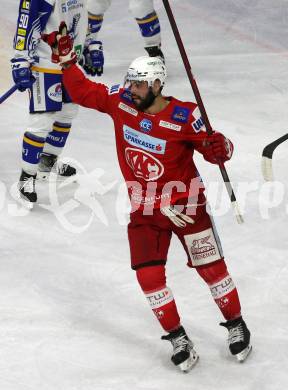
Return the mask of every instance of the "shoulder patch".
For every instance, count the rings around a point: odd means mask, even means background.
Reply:
[[[120,88],[120,84],[116,84],[116,85],[111,86],[109,90],[109,95],[111,95],[119,92]]]
[[[200,118],[199,118],[192,123],[192,126],[194,130],[196,133],[201,131],[201,128],[202,130],[204,126],[204,122],[201,116]]]
[[[190,109],[183,107],[179,106],[175,106],[174,111],[173,109],[172,117],[171,117],[174,121],[182,123],[186,123],[188,122],[188,118],[191,111]]]
[[[193,111],[193,118],[191,124],[191,125],[193,129],[196,133],[200,132],[201,130],[205,130],[205,127],[203,119],[200,112],[200,111],[198,107]]]

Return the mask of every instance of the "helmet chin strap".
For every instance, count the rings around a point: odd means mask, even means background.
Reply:
[[[138,108],[141,110],[144,110],[149,108],[154,102],[157,95],[154,94],[152,90],[152,87],[149,87],[148,93],[145,99],[143,100],[142,101]]]

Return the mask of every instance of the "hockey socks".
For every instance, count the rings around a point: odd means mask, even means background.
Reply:
[[[37,172],[40,156],[43,150],[45,139],[34,134],[29,132],[25,132],[23,139],[22,160],[22,167],[24,171],[34,176]]]
[[[241,307],[237,290],[235,286],[231,276],[229,274],[224,260],[223,260],[204,266],[196,268],[197,272],[204,280],[208,284],[213,298],[221,311],[223,315],[226,320],[231,320],[237,318],[241,315]]]
[[[104,15],[104,14],[95,15],[90,13],[88,15],[88,29],[90,33],[95,34],[99,32],[102,26]]]
[[[172,292],[170,288],[166,286],[165,268],[163,264],[157,266],[145,267],[138,269],[136,273],[138,281],[143,291],[152,310],[156,316],[162,327],[165,331],[169,332],[180,327],[180,319]]]
[[[154,10],[153,12],[149,14],[142,18],[136,18],[136,21],[139,27],[141,34],[144,39],[146,47],[147,46],[148,46],[160,45],[160,25],[157,13]]]
[[[58,156],[61,152],[65,145],[70,131],[71,129],[71,124],[69,123],[54,122],[52,129],[52,131],[47,135],[45,146],[43,151],[46,153],[52,154]]]

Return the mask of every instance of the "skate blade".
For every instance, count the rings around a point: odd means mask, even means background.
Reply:
[[[183,373],[187,373],[194,367],[199,359],[199,355],[194,351],[194,353],[190,355],[190,356],[187,360],[180,364],[178,366]]]
[[[29,211],[30,211],[34,208],[35,202],[31,202],[25,197],[21,194],[19,192],[18,196],[19,204],[20,202],[21,206]]]
[[[252,345],[247,346],[243,351],[242,351],[236,355],[238,361],[242,363],[243,362],[244,362],[250,353],[252,349]]]
[[[18,183],[14,183],[11,188],[10,191],[10,193],[13,199],[17,201],[19,207],[19,204],[24,210],[31,211],[33,208],[35,204],[34,202],[30,202],[28,198],[27,198],[21,194],[18,187]],[[8,207],[12,210],[13,209],[14,210],[15,206],[17,209],[17,205],[13,204],[12,204]]]

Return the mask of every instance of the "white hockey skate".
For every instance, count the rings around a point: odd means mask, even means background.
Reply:
[[[175,331],[171,332],[167,335],[161,337],[161,339],[171,341],[173,348],[173,354],[171,358],[172,362],[184,373],[189,372],[197,362],[199,358],[198,353],[194,350],[194,346],[192,342],[188,337],[186,333],[184,328],[182,326]]]

